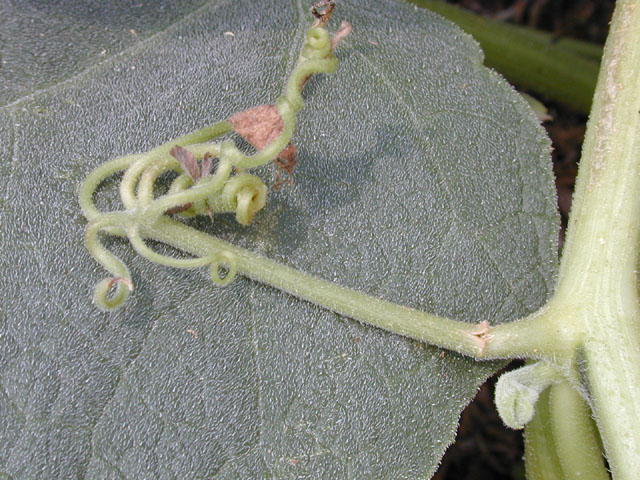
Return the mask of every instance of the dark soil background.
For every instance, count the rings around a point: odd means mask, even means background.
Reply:
[[[522,432],[506,428],[496,413],[493,397],[496,376],[493,376],[479,391],[473,402],[463,411],[456,441],[447,451],[433,480],[521,480],[525,479]],[[486,16],[547,31],[558,37],[571,37],[601,44],[605,41],[615,0],[459,0],[449,2]],[[552,118],[545,126],[552,141],[554,150],[552,155],[558,195],[558,205],[562,218],[563,226],[560,238],[560,246],[563,240],[584,133],[587,116],[539,96],[534,92],[528,92],[543,102],[547,107]],[[509,368],[518,367],[518,363],[514,362]]]

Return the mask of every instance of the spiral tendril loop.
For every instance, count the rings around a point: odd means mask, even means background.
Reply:
[[[212,259],[210,269],[210,275],[213,282],[219,286],[226,286],[231,282],[237,273],[238,267],[236,257],[230,252],[223,250],[215,253]],[[227,268],[226,274],[223,276],[220,275],[220,269]]]

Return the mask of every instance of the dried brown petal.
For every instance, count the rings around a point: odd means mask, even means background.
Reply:
[[[284,123],[279,113],[274,105],[261,105],[238,113],[229,118],[229,121],[232,125],[235,131],[243,137],[253,146],[259,151],[268,145],[279,136],[284,127]]]
[[[275,164],[278,169],[277,174],[276,182],[274,186],[276,190],[282,185],[281,174],[282,171],[286,171],[288,175],[288,183],[293,185],[293,172],[297,163],[296,154],[297,148],[290,143],[279,155],[274,161]]]
[[[206,153],[203,158],[201,164],[200,169],[201,173],[201,177],[204,177],[210,174],[213,164],[212,160],[212,156],[208,153]]]
[[[291,175],[293,174],[293,171],[297,163],[296,154],[297,149],[294,145],[288,144],[286,148],[279,154],[277,163],[280,168],[284,170]]]
[[[331,38],[331,50],[333,51],[341,40],[347,36],[351,33],[351,26],[348,22],[343,20],[339,28],[336,32]]]
[[[188,210],[192,207],[193,203],[188,203],[186,204],[177,206],[166,210],[164,214],[170,215],[184,212]]]
[[[178,145],[171,148],[169,153],[175,158],[179,161],[186,173],[191,177],[194,182],[198,181],[200,177],[200,170],[197,162],[195,158],[191,152],[184,148]]]
[[[322,26],[328,22],[331,16],[332,11],[335,7],[335,0],[322,0],[317,2],[312,6],[311,11],[313,16],[316,17],[316,22],[313,26]]]

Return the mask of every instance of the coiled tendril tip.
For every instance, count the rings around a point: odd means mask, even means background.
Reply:
[[[110,310],[116,308],[122,304],[133,290],[133,284],[130,278],[116,277],[104,279],[95,286],[93,301],[100,310]]]

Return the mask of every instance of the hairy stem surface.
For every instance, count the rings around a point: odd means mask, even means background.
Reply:
[[[617,5],[605,51],[592,112],[588,126],[567,237],[560,270],[557,291],[552,303],[566,306],[574,313],[565,320],[569,328],[582,332],[581,346],[576,357],[578,370],[594,412],[614,478],[634,480],[640,470],[640,330],[640,312],[638,301],[637,277],[640,206],[640,47],[640,1],[620,1]]]

